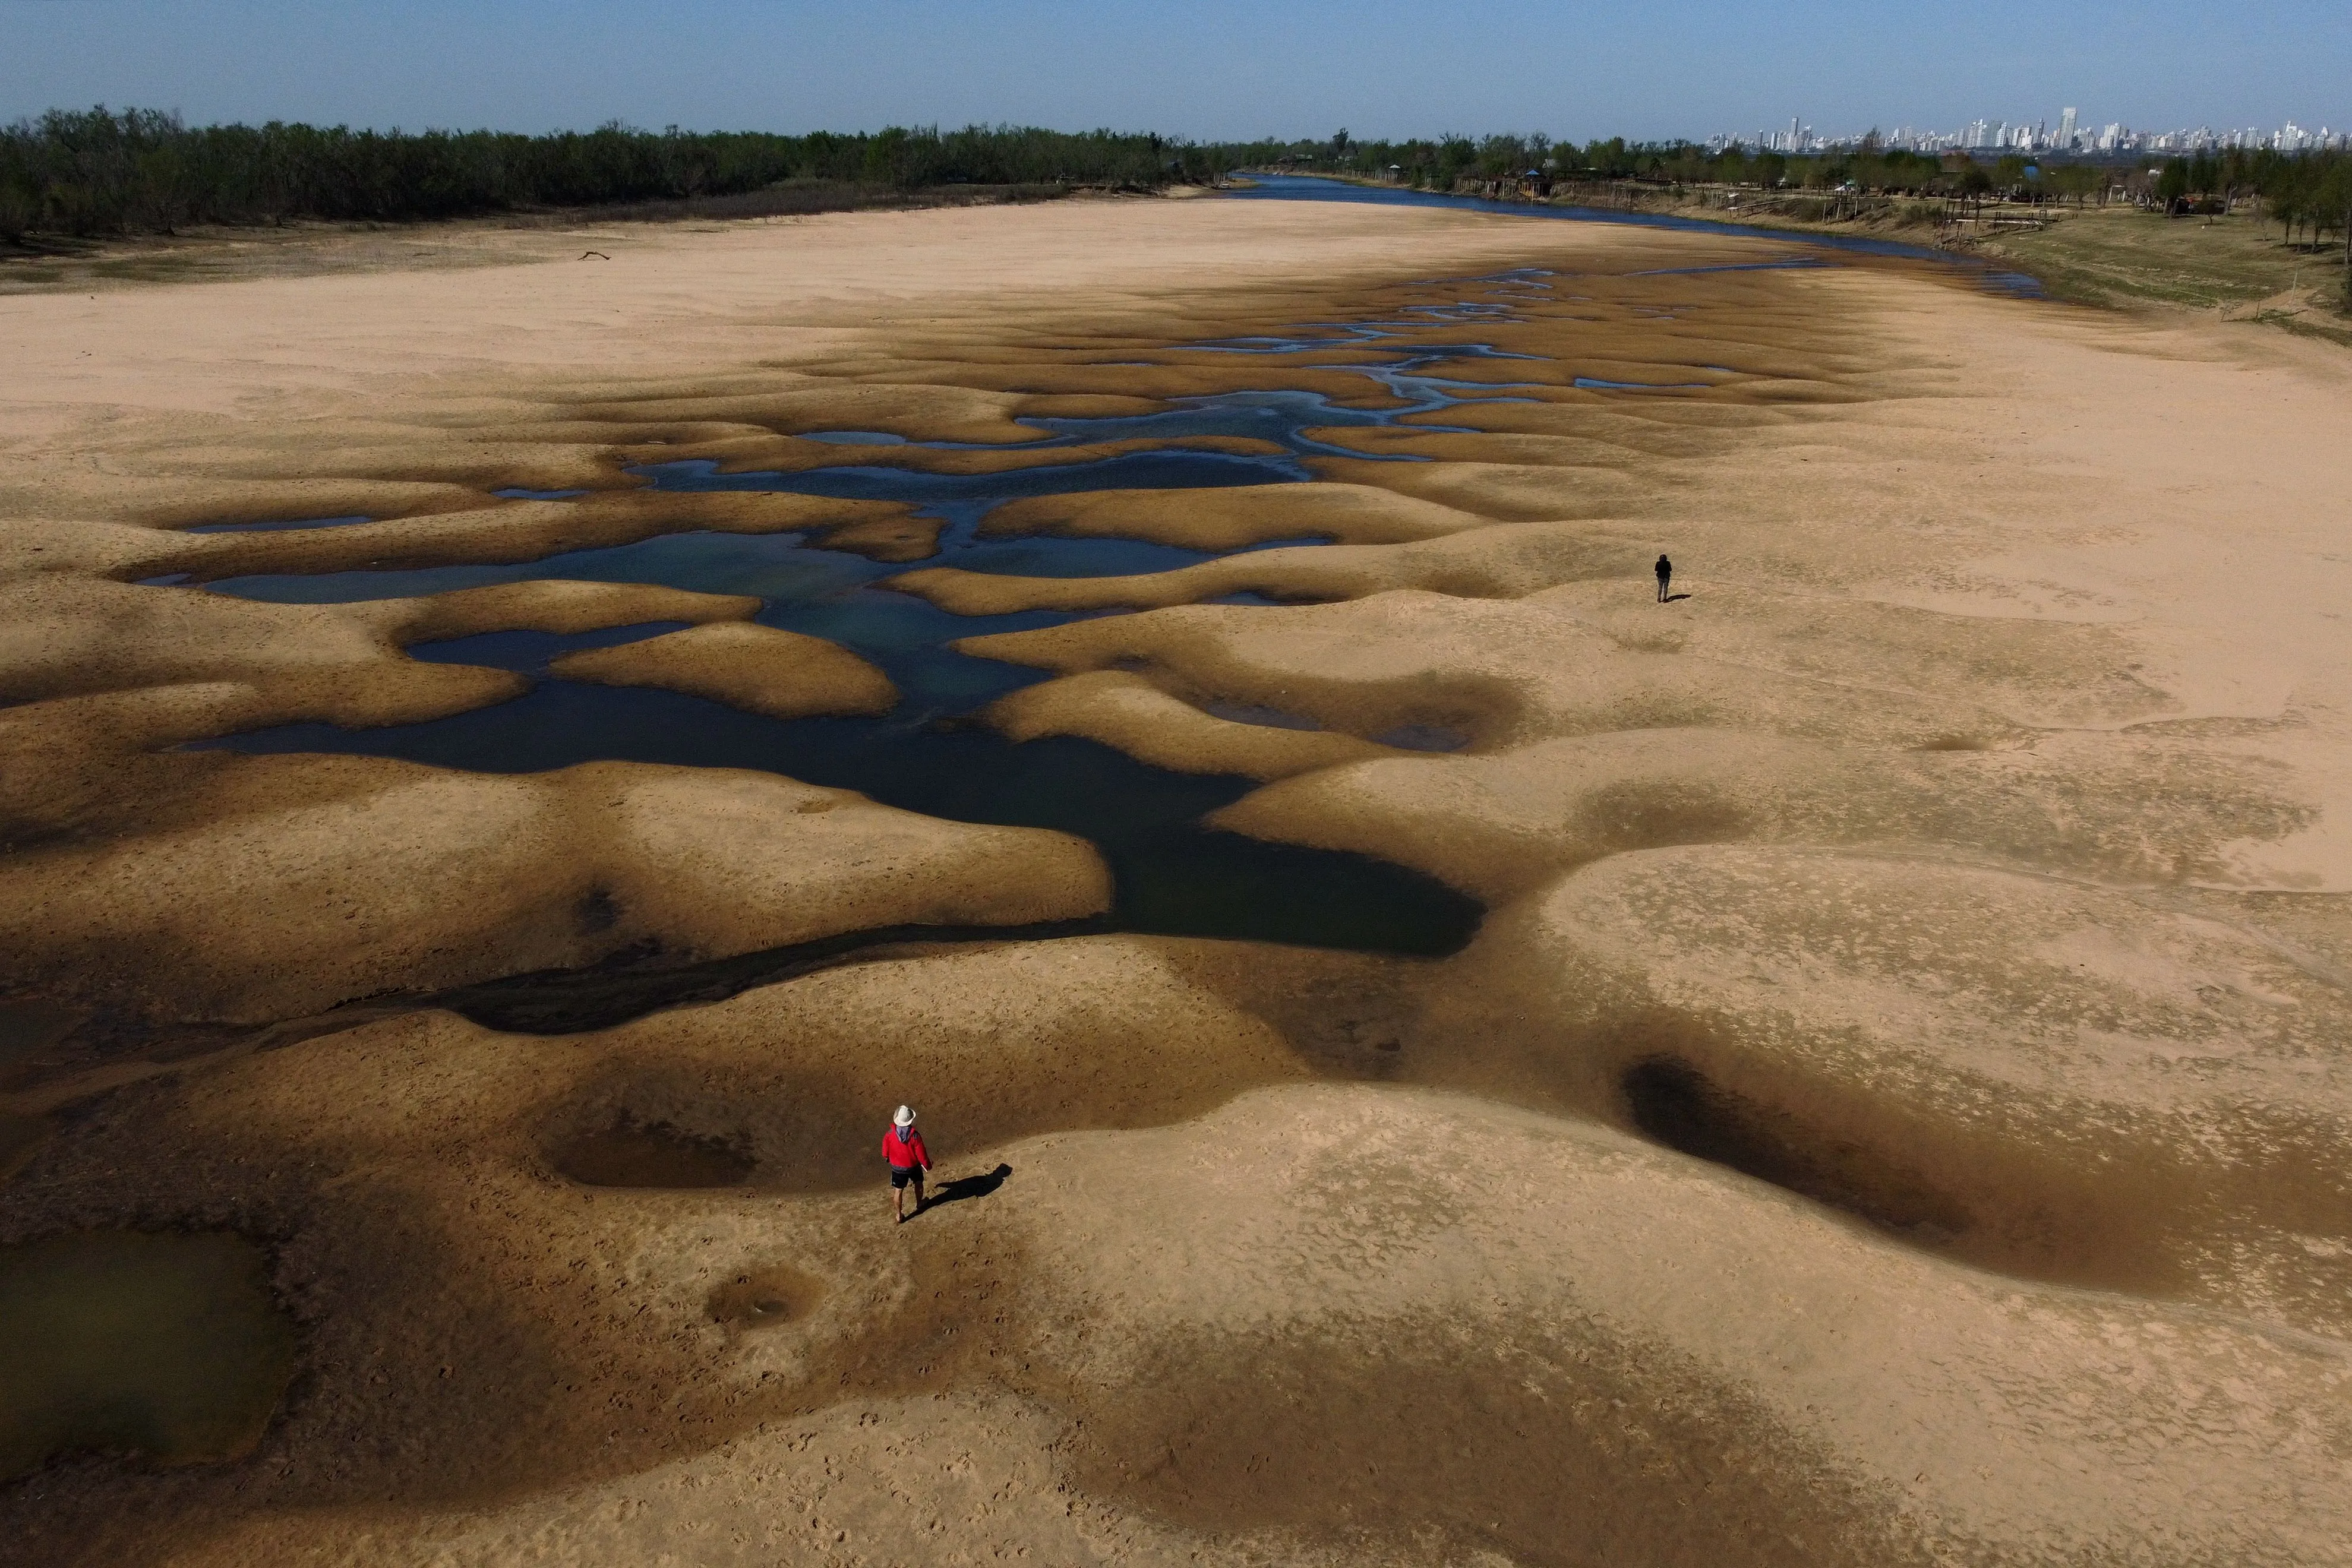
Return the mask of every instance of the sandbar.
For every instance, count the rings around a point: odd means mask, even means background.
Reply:
[[[885,713],[897,704],[898,693],[887,677],[868,662],[826,640],[751,623],[737,622],[706,625],[605,649],[566,654],[551,664],[551,673],[566,679],[611,685],[656,686],[703,696],[775,718]]]

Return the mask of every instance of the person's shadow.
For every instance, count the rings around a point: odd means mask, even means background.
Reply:
[[[987,1197],[995,1193],[1013,1169],[1008,1165],[1001,1164],[991,1172],[965,1176],[940,1184],[927,1198],[924,1207],[925,1211],[949,1204]]]
[[[1691,594],[1685,591],[1685,592],[1670,592],[1662,602],[1670,603],[1679,601],[1690,598]]]

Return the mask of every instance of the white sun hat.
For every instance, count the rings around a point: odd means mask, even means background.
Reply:
[[[893,1118],[894,1124],[902,1128],[911,1125],[916,1119],[915,1113],[908,1106],[902,1104],[897,1110]]]

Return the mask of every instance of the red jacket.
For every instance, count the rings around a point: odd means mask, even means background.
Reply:
[[[908,1128],[903,1141],[896,1126],[886,1132],[883,1141],[883,1153],[888,1163],[896,1169],[910,1169],[918,1166],[928,1171],[931,1164],[919,1133],[911,1127]]]

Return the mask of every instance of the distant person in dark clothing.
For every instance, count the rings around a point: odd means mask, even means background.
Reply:
[[[915,1196],[915,1211],[919,1216],[924,1207],[924,1177],[931,1164],[920,1134],[914,1129],[915,1113],[903,1103],[895,1113],[892,1127],[884,1134],[883,1152],[888,1165],[897,1220],[902,1224],[907,1217],[904,1206],[904,1189],[911,1184]]]
[[[1663,553],[1657,559],[1654,570],[1657,584],[1657,601],[1663,603],[1669,601],[1669,587],[1673,567],[1668,556]]]

